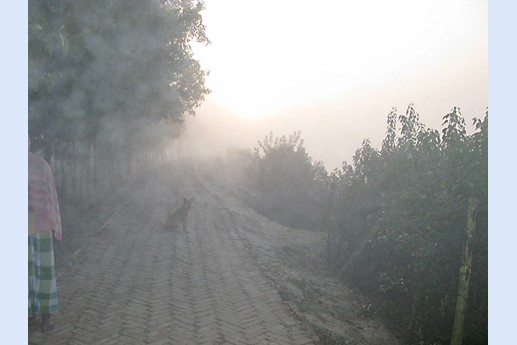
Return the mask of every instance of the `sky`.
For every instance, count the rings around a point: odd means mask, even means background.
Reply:
[[[308,152],[314,160],[322,160],[329,170],[340,167],[343,161],[351,162],[355,151],[367,137],[379,149],[385,133],[387,115],[395,106],[401,114],[412,102],[424,125],[441,130],[442,117],[457,105],[469,125],[474,117],[482,118],[488,105],[488,0],[366,0],[362,1],[326,0],[316,1],[294,0],[206,0],[203,19],[211,45],[194,45],[194,53],[204,69],[210,72],[205,84],[213,91],[197,111],[197,116],[187,120],[187,130],[181,144],[185,151],[212,156],[224,156],[228,148],[252,148],[271,130],[277,137],[300,130]]]

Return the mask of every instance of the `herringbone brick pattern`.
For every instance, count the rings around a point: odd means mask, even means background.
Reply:
[[[58,276],[60,310],[55,317],[56,329],[45,334],[34,328],[29,328],[29,344],[154,344],[313,344],[315,336],[297,320],[290,317],[289,310],[276,290],[263,276],[237,235],[235,214],[230,214],[224,206],[224,198],[212,193],[195,179],[174,186],[175,194],[156,175],[136,187],[130,198],[118,208],[104,226],[102,233],[89,241],[72,266]],[[179,200],[182,195],[195,197],[190,219],[188,233],[163,231],[159,221],[165,221],[168,207],[167,202]]]

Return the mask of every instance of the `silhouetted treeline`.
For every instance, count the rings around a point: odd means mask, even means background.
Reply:
[[[479,202],[476,221],[471,279],[465,328],[465,344],[485,344],[487,340],[488,314],[488,188],[488,110],[483,119],[474,119],[475,133],[467,135],[465,122],[458,107],[443,117],[442,132],[425,127],[419,120],[418,114],[411,103],[406,112],[400,115],[395,108],[388,115],[386,136],[380,149],[375,149],[366,139],[354,155],[352,164],[343,163],[342,168],[328,174],[320,162],[313,163],[304,148],[299,132],[287,137],[275,138],[271,135],[266,137],[255,150],[249,170],[250,203],[260,212],[284,225],[328,232],[328,262],[336,272],[352,284],[378,301],[378,308],[413,343],[420,341],[448,344],[452,331],[459,274],[465,230],[468,198],[475,197]]]

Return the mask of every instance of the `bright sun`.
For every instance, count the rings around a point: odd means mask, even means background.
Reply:
[[[474,30],[483,36],[486,28],[470,17],[469,22],[460,22],[461,12],[468,5],[469,11],[478,11],[480,16],[484,16],[483,1],[433,0],[426,1],[404,0],[336,1],[324,0],[319,2],[294,0],[284,1],[267,0],[257,1],[222,0],[207,4],[203,15],[208,35],[213,43],[207,47],[195,47],[195,54],[211,73],[207,80],[208,87],[212,89],[212,99],[225,108],[247,118],[274,115],[291,108],[351,95],[355,90],[381,87],[396,79],[445,62],[462,45],[472,44],[472,40],[466,36]]]

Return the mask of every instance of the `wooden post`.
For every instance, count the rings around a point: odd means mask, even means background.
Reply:
[[[475,229],[478,200],[472,197],[468,201],[465,234],[466,235],[464,245],[463,247],[462,260],[459,272],[459,277],[458,292],[455,313],[455,317],[451,341],[450,345],[461,345],[463,338],[464,321],[468,297],[469,284],[471,271],[472,253],[473,250],[472,239]]]

